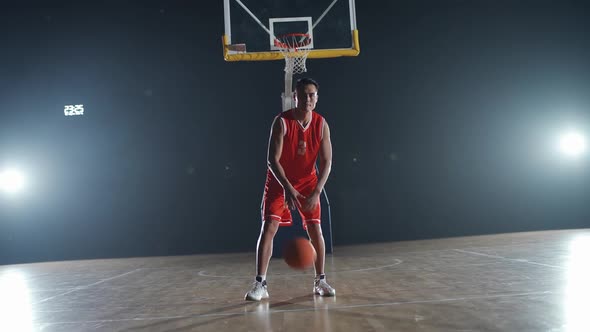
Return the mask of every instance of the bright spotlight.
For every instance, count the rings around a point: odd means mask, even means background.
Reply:
[[[577,132],[572,131],[564,134],[560,139],[559,143],[559,147],[562,152],[568,156],[575,157],[579,156],[585,152],[586,146],[586,142],[584,136]]]
[[[7,170],[0,173],[0,190],[7,192],[16,192],[22,189],[24,185],[24,177],[20,171],[14,170]]]

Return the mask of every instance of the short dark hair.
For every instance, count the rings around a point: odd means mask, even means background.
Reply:
[[[318,91],[319,89],[319,85],[314,79],[305,77],[307,78],[302,78],[297,81],[296,84],[296,90],[298,90],[303,88],[307,85],[311,85],[310,84],[315,86]]]

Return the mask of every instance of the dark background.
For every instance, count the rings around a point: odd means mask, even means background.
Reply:
[[[228,63],[222,59],[223,3],[215,0],[206,8],[201,1],[65,1],[4,3],[0,14],[0,167],[17,166],[27,175],[27,187],[18,195],[0,194],[0,264],[71,259],[254,251],[260,223],[260,203],[266,169],[266,149],[271,120],[280,110],[283,81],[282,62]],[[555,151],[553,142],[562,129],[573,126],[588,133],[590,96],[590,11],[584,1],[494,1],[424,0],[390,1],[356,1],[361,53],[357,58],[310,60],[308,75],[321,82],[318,109],[331,126],[334,154],[333,171],[326,187],[331,201],[334,245],[536,230],[588,227],[590,217],[588,159],[566,160]],[[65,104],[85,104],[85,116],[64,117]]]

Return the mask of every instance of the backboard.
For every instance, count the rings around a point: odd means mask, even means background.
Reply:
[[[309,50],[308,58],[329,58],[345,56],[356,56],[360,53],[354,0],[224,0],[224,12],[225,32],[223,36],[223,56],[226,61],[250,61],[283,60],[284,56],[276,45],[275,38],[287,34],[307,34],[312,41],[306,46]]]

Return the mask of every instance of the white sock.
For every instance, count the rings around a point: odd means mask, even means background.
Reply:
[[[266,280],[266,276],[265,274],[263,275],[258,275],[256,276],[256,280],[261,282]]]

